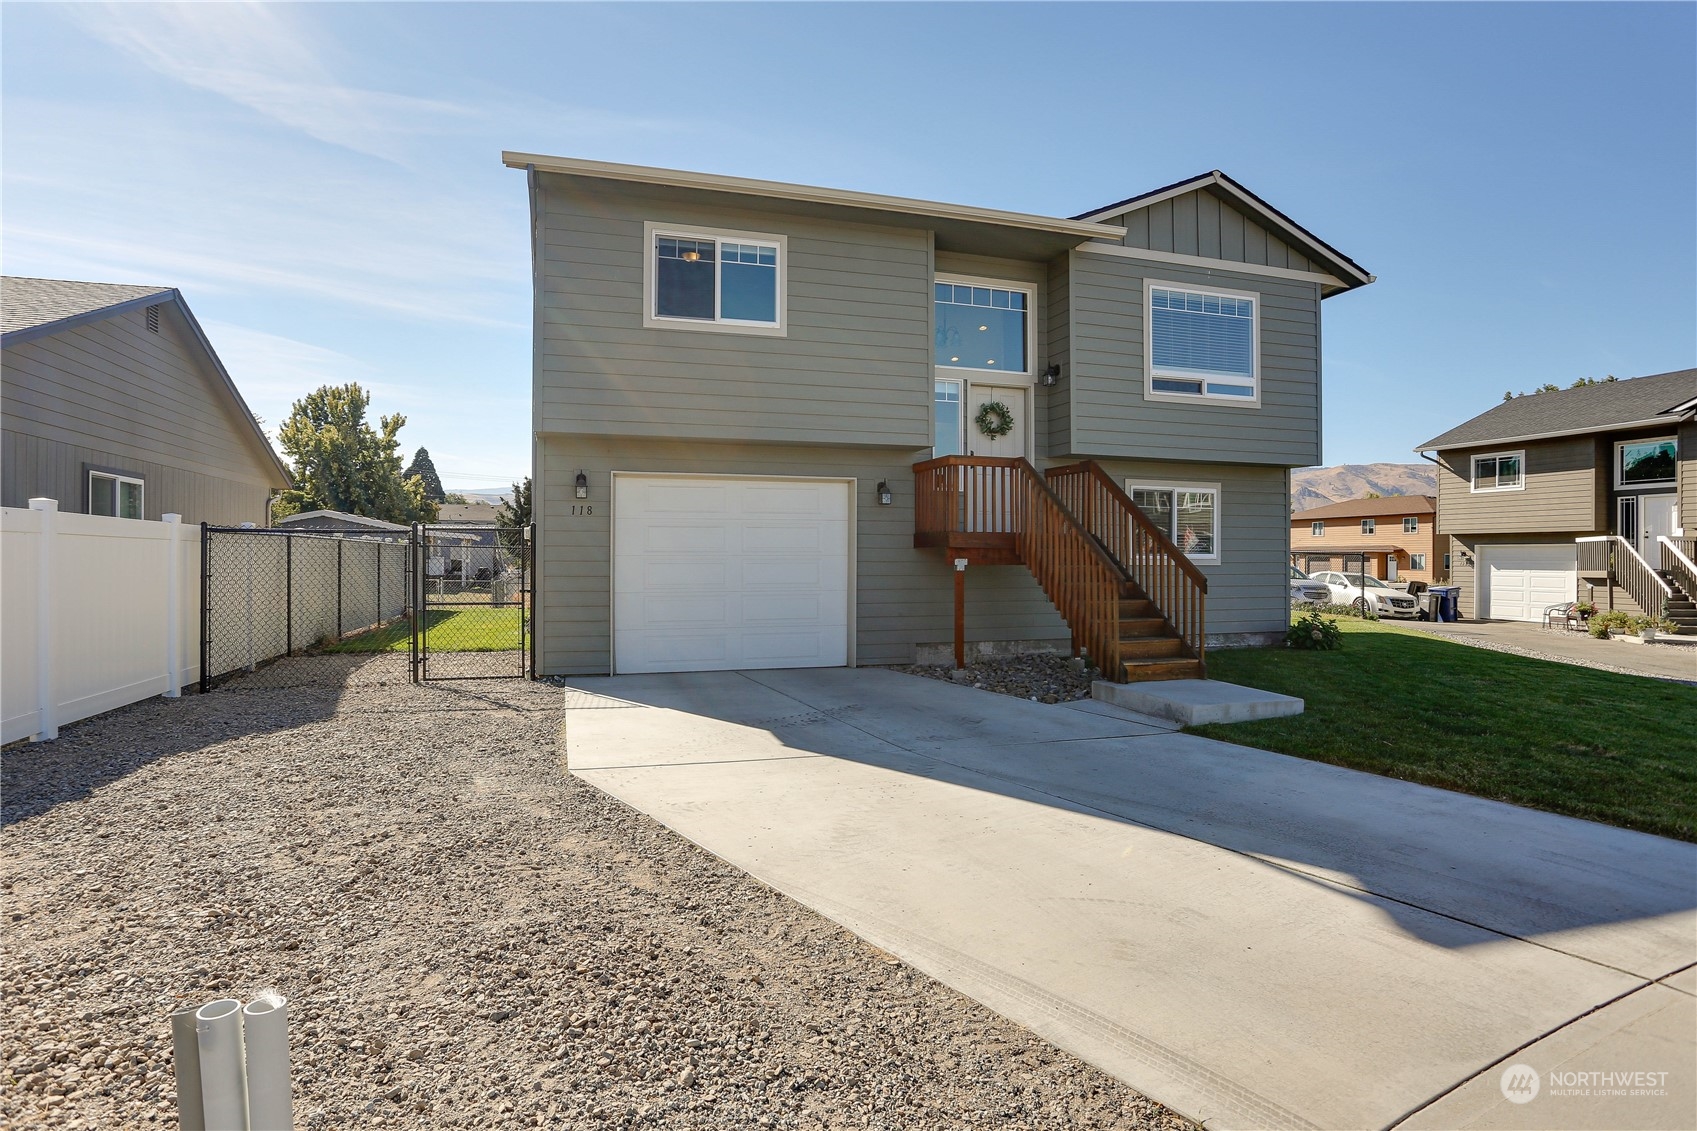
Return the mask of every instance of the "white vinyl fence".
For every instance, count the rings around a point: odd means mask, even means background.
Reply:
[[[30,509],[0,508],[0,741],[55,738],[59,726],[156,695],[174,696],[199,679],[200,530],[168,515],[160,522],[58,512],[54,499],[31,499]]]

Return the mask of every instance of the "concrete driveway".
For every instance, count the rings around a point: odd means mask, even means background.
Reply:
[[[1209,1127],[1697,1127],[1697,982],[1697,847],[1182,734],[1160,722],[1092,703],[1051,707],[874,668],[583,678],[566,691],[566,750],[571,771],[908,962]],[[1663,1072],[1657,1095],[1574,1095],[1549,1072]],[[1515,1104],[1500,1087],[1505,1067],[1524,1064],[1541,1074],[1542,1095]]]

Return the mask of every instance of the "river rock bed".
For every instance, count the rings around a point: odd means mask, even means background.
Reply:
[[[564,772],[558,743],[560,691],[543,681],[409,685],[405,657],[327,656],[283,661],[208,695],[149,701],[66,728],[58,742],[5,750],[0,865],[6,932],[0,1123],[11,1128],[175,1127],[168,1014],[176,1008],[274,987],[289,997],[296,1127],[304,1129],[387,1127],[953,1128],[1183,1128],[1173,1113],[766,887]],[[1030,694],[1078,693],[1047,661],[1022,677],[998,660],[990,689],[1031,678]]]
[[[1045,703],[1058,703],[1090,698],[1092,683],[1097,676],[1093,669],[1081,669],[1067,656],[1056,653],[1029,653],[980,659],[967,665],[959,682],[972,687]],[[943,680],[956,680],[956,670],[951,666],[912,665],[894,668],[905,673]]]

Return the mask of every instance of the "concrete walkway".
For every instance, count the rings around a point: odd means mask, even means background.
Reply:
[[[1581,1126],[1697,1126],[1692,1064],[1697,1061],[1697,847],[1173,732],[1165,723],[1092,702],[1052,707],[871,668],[581,679],[565,693],[569,769],[785,893],[1208,1127]],[[1537,1070],[1663,1072],[1662,1095],[1611,1097],[1600,1105],[1551,1087],[1528,1104],[1511,1104],[1498,1086],[1503,1067],[1523,1063]]]
[[[1543,628],[1536,624],[1509,621],[1423,622],[1397,620],[1384,623],[1441,636],[1469,645],[1606,670],[1697,683],[1697,636],[1662,637],[1655,643],[1647,645],[1615,639],[1597,640],[1582,632]]]

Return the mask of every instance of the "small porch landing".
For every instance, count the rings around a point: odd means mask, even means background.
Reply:
[[[1306,705],[1302,699],[1219,681],[1204,679],[1181,679],[1146,683],[1115,683],[1100,679],[1091,686],[1093,698],[1124,709],[1173,721],[1185,726],[1219,723],[1234,723],[1302,714]]]

